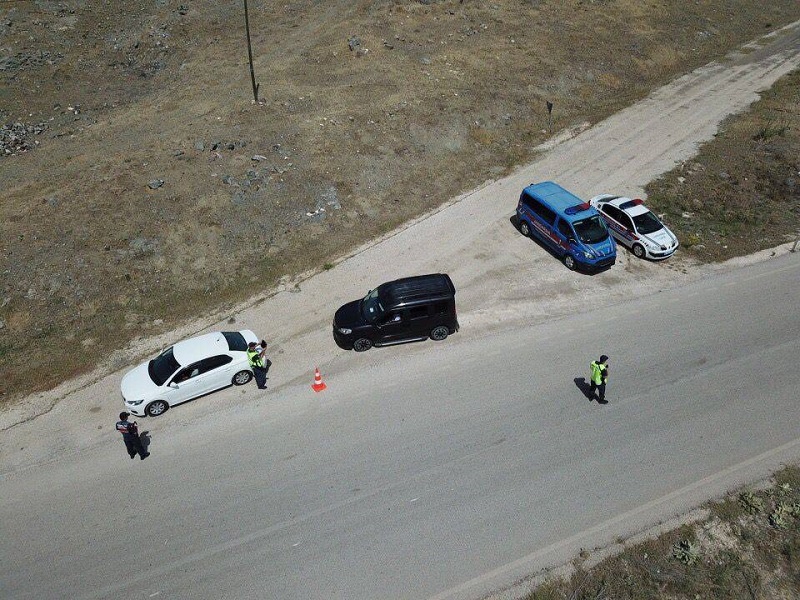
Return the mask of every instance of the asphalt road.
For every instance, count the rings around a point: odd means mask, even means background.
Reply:
[[[796,385],[800,338],[800,255],[791,254],[659,294],[533,326],[500,331],[483,338],[456,335],[441,343],[428,342],[376,350],[382,360],[363,373],[355,368],[340,375],[323,395],[311,397],[305,384],[285,389],[280,411],[246,405],[223,415],[226,425],[196,423],[168,439],[152,439],[153,456],[133,469],[120,469],[121,442],[100,456],[88,453],[4,476],[1,514],[2,598],[33,598],[388,599],[476,597],[537,568],[559,563],[582,547],[593,547],[682,511],[740,481],[748,481],[787,460],[800,459],[800,413]],[[607,406],[588,401],[574,380],[587,375],[589,361],[603,352],[611,356]],[[357,366],[360,354],[347,359]]]

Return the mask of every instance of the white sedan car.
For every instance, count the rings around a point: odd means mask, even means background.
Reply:
[[[249,342],[259,342],[256,336],[250,329],[237,332],[215,332],[179,342],[163,351],[153,359],[133,369],[123,377],[121,389],[126,411],[138,416],[159,416],[172,406],[231,385],[243,385],[249,382],[253,376],[246,353]]]
[[[602,194],[591,199],[589,203],[599,211],[605,220],[612,235],[617,241],[630,249],[636,257],[657,260],[665,259],[674,254],[679,245],[677,237],[648,209],[644,205],[641,199],[633,199],[607,194]]]

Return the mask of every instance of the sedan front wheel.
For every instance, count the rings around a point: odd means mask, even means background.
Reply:
[[[145,411],[148,416],[153,417],[159,416],[165,412],[170,407],[165,401],[157,400],[152,402],[147,406]]]

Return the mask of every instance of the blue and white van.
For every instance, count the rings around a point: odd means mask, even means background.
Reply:
[[[563,260],[568,269],[600,270],[611,267],[616,261],[616,245],[597,209],[555,183],[550,181],[528,185],[522,192],[517,207],[518,226],[522,234],[526,236],[533,235]]]

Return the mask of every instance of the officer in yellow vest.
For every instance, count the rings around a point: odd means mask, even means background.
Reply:
[[[253,372],[258,389],[266,389],[267,369],[265,365],[265,356],[267,348],[266,342],[262,340],[260,347],[254,342],[249,343],[247,351],[247,356],[250,368]]]
[[[591,386],[590,390],[593,397],[595,390],[599,390],[599,403],[606,403],[605,396],[605,391],[608,374],[608,367],[607,362],[609,357],[605,355],[601,355],[598,361],[593,361],[590,363],[591,375]]]

